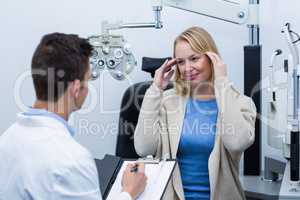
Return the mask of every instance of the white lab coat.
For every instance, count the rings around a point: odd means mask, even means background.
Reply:
[[[90,153],[78,143],[73,138],[64,124],[53,118],[45,116],[27,116],[19,113],[18,119],[9,129],[0,136],[0,200],[48,200],[102,200],[99,188],[97,172],[94,160]],[[129,193],[121,193],[119,200],[131,200]]]

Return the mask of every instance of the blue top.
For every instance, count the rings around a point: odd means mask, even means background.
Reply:
[[[30,107],[29,106],[27,111],[23,113],[23,115],[30,116],[43,116],[53,118],[57,120],[63,124],[68,130],[72,137],[73,136],[75,135],[75,130],[70,126],[66,120],[57,114],[50,112],[44,109],[38,109]]]
[[[182,132],[178,149],[177,157],[181,174],[184,192],[186,200],[191,200],[195,199],[200,200],[210,200],[210,189],[208,167],[208,160],[211,152],[214,146],[218,110],[216,100],[195,100],[190,98],[187,103],[186,110]]]

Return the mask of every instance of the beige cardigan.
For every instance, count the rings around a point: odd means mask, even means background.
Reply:
[[[255,136],[254,131],[256,115],[256,108],[251,98],[245,96],[237,91],[225,76],[215,80],[215,94],[218,107],[218,113],[216,134],[214,147],[210,156],[208,164],[211,196],[211,200],[243,200],[245,197],[239,178],[239,162],[242,154],[254,141]],[[185,112],[187,97],[183,97],[176,94],[175,89],[171,89],[163,92],[153,84],[146,92],[143,102],[134,136],[134,141],[136,152],[141,156],[154,155],[160,158],[167,156],[170,158],[176,158]],[[177,164],[174,172],[163,199],[172,200],[178,199],[184,200],[184,196],[180,172]]]

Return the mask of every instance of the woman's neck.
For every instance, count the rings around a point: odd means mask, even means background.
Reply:
[[[195,86],[196,87],[191,86],[190,97],[194,99],[205,100],[215,99],[215,97],[214,88],[212,84],[202,84]]]

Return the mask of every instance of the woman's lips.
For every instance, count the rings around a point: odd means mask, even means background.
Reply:
[[[200,73],[197,73],[193,74],[185,74],[184,77],[185,80],[195,80]]]

